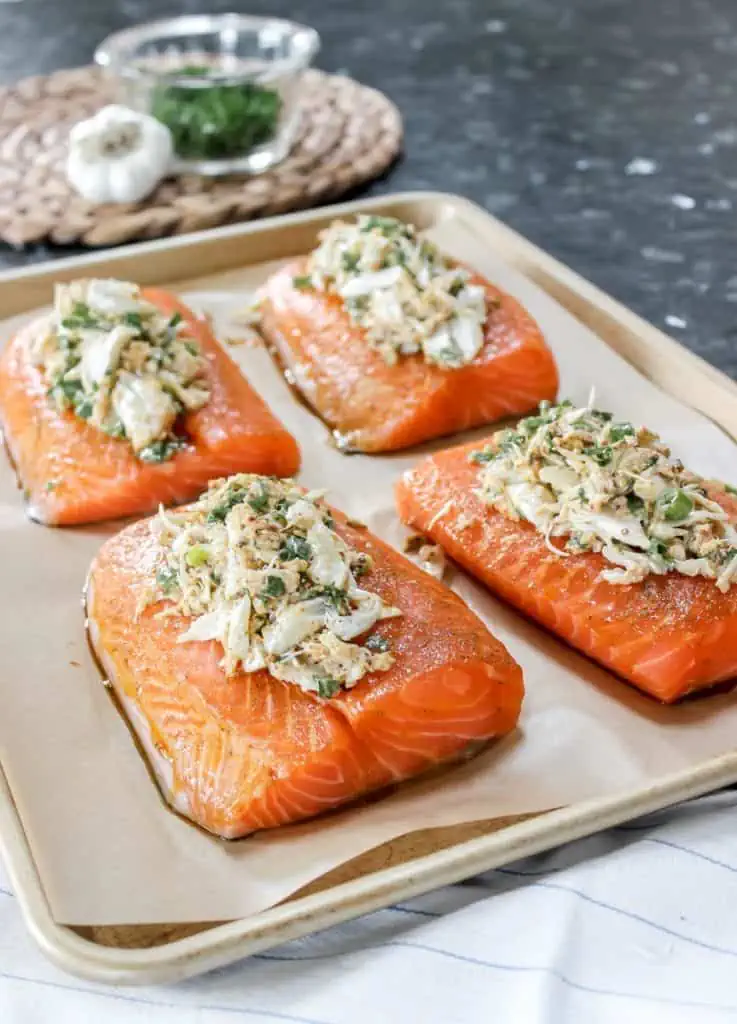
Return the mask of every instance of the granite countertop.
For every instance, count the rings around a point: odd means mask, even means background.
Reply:
[[[732,0],[565,0],[376,0],[362,5],[352,0],[178,0],[5,0],[0,3],[0,81],[88,62],[96,43],[109,32],[144,19],[203,10],[278,14],[315,25],[324,39],[318,66],[347,73],[384,91],[400,106],[406,122],[406,157],[384,180],[369,187],[368,194],[409,189],[438,189],[470,197],[733,376],[737,378],[737,268],[733,264],[737,183],[737,4]],[[10,267],[66,253],[36,246],[21,253],[0,248],[0,265]]]

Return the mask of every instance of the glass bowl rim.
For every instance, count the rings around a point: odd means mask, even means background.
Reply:
[[[258,79],[262,82],[307,68],[320,47],[320,36],[314,28],[286,19],[226,13],[213,15],[185,15],[141,23],[111,34],[100,43],[94,54],[95,63],[126,78],[151,79],[155,80],[163,77],[159,72],[132,64],[132,51],[138,44],[153,40],[162,35],[180,36],[206,34],[230,29],[242,34],[255,34],[269,28],[277,29],[297,44],[296,51],[283,59],[273,60],[272,65],[258,73]],[[167,72],[166,77],[172,84],[195,87],[205,80]],[[217,76],[220,83],[230,79],[241,81],[250,77],[246,72],[242,74]]]

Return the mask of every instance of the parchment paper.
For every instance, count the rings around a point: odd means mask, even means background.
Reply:
[[[414,830],[541,810],[644,785],[655,778],[735,748],[737,699],[720,694],[672,708],[660,707],[503,606],[457,569],[448,580],[506,645],[524,669],[527,693],[520,729],[471,762],[434,778],[407,784],[386,797],[314,822],[228,843],[209,836],[167,811],[87,651],[80,596],[88,564],[102,539],[116,528],[50,529],[28,523],[12,471],[3,458],[0,470],[0,593],[2,601],[2,670],[0,674],[0,757],[22,817],[56,920],[69,924],[120,924],[222,920],[248,915],[274,903],[339,864],[387,840]],[[598,403],[622,417],[654,426],[694,470],[727,480],[737,478],[737,448],[717,427],[661,393],[542,292],[493,256],[471,232],[451,221],[430,232],[447,251],[473,265],[522,300],[542,326],[561,368],[561,394],[583,403],[595,382]],[[300,479],[311,486],[328,486],[331,500],[400,548],[404,534],[393,513],[392,482],[423,453],[419,450],[388,457],[343,456],[331,446],[326,428],[294,398],[263,348],[244,345],[230,350],[258,390],[301,443],[304,461]],[[186,295],[195,306],[214,314],[221,336],[243,334],[230,317],[272,268],[262,266],[195,283]],[[4,339],[16,324],[1,325]]]

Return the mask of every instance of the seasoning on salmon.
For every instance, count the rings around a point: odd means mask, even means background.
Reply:
[[[457,595],[327,504],[317,492],[305,492],[285,481],[243,475],[217,482],[194,505],[140,521],[106,542],[93,564],[88,581],[87,604],[91,641],[171,805],[209,831],[228,838],[304,819],[439,764],[465,756],[516,727],[523,695],[522,670]]]
[[[644,691],[667,703],[737,675],[737,587],[732,587],[737,571],[737,504],[725,490],[687,470],[653,432],[622,422],[592,407],[576,408],[568,402],[552,407],[543,405],[538,416],[524,419],[512,430],[499,432],[486,447],[474,444],[438,453],[405,474],[397,488],[397,505],[402,520],[443,546],[447,553],[503,598]]]
[[[395,450],[534,408],[540,400],[555,398],[558,384],[557,367],[537,325],[515,299],[447,258],[410,226],[392,218],[362,216],[354,223],[336,223],[325,231],[316,250],[306,258],[293,261],[270,278],[260,295],[260,328],[302,395],[333,430],[339,445],[345,449],[372,452]]]
[[[120,281],[92,280],[57,286],[53,312],[30,323],[12,339],[0,356],[0,418],[7,445],[27,497],[31,516],[49,525],[81,524],[149,511],[160,503],[178,503],[194,496],[211,478],[239,470],[289,475],[299,467],[297,443],[276,420],[214,338],[208,325],[166,292]]]

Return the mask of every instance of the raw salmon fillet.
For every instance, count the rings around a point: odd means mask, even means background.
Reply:
[[[150,511],[160,503],[177,503],[193,497],[210,479],[240,471],[289,476],[299,469],[299,452],[296,442],[274,416],[214,338],[209,326],[168,292],[143,288],[143,296],[166,313],[179,312],[209,363],[210,401],[202,408],[181,418],[190,444],[167,461],[152,465],[137,458],[126,440],[112,438],[69,411],[60,412],[49,399],[42,372],[28,357],[28,337],[38,330],[40,321],[29,324],[10,341],[0,356],[0,425],[27,498],[31,517],[49,525],[82,524]]]
[[[479,744],[511,731],[518,720],[523,694],[522,672],[511,656],[455,594],[363,529],[351,525],[333,509],[337,530],[354,549],[370,554],[374,566],[361,583],[404,613],[376,624],[375,632],[389,640],[395,661],[390,670],[370,673],[353,688],[325,700],[261,671],[227,676],[219,664],[224,651],[217,641],[176,643],[190,620],[177,615],[156,617],[167,601],[149,606],[136,621],[137,603],[150,584],[162,553],[153,519],[139,521],[106,542],[91,569],[87,594],[90,636],[94,649],[146,751],[164,795],[174,808],[211,832],[229,838],[307,818],[364,794],[475,750]]]
[[[516,300],[474,273],[469,282],[484,286],[490,303],[483,348],[471,364],[458,369],[447,369],[425,362],[421,355],[402,357],[392,366],[366,342],[362,328],[353,323],[338,297],[294,287],[293,278],[306,274],[306,260],[302,259],[285,266],[269,279],[262,292],[261,330],[304,398],[334,431],[342,448],[369,452],[381,452],[405,448],[424,441],[528,411],[545,399],[555,398],[559,380],[554,359],[535,321]]]
[[[589,552],[560,557],[550,551],[543,536],[530,523],[512,520],[486,504],[476,495],[478,467],[469,461],[470,453],[484,446],[476,443],[434,454],[405,474],[397,486],[397,506],[401,520],[438,542],[452,558],[487,585],[494,592],[574,646],[652,696],[667,703],[737,675],[737,587],[723,594],[710,579],[671,572],[626,585],[612,584],[598,578],[603,569],[612,567],[599,553]],[[711,495],[733,514],[737,513],[737,504],[724,492]]]

